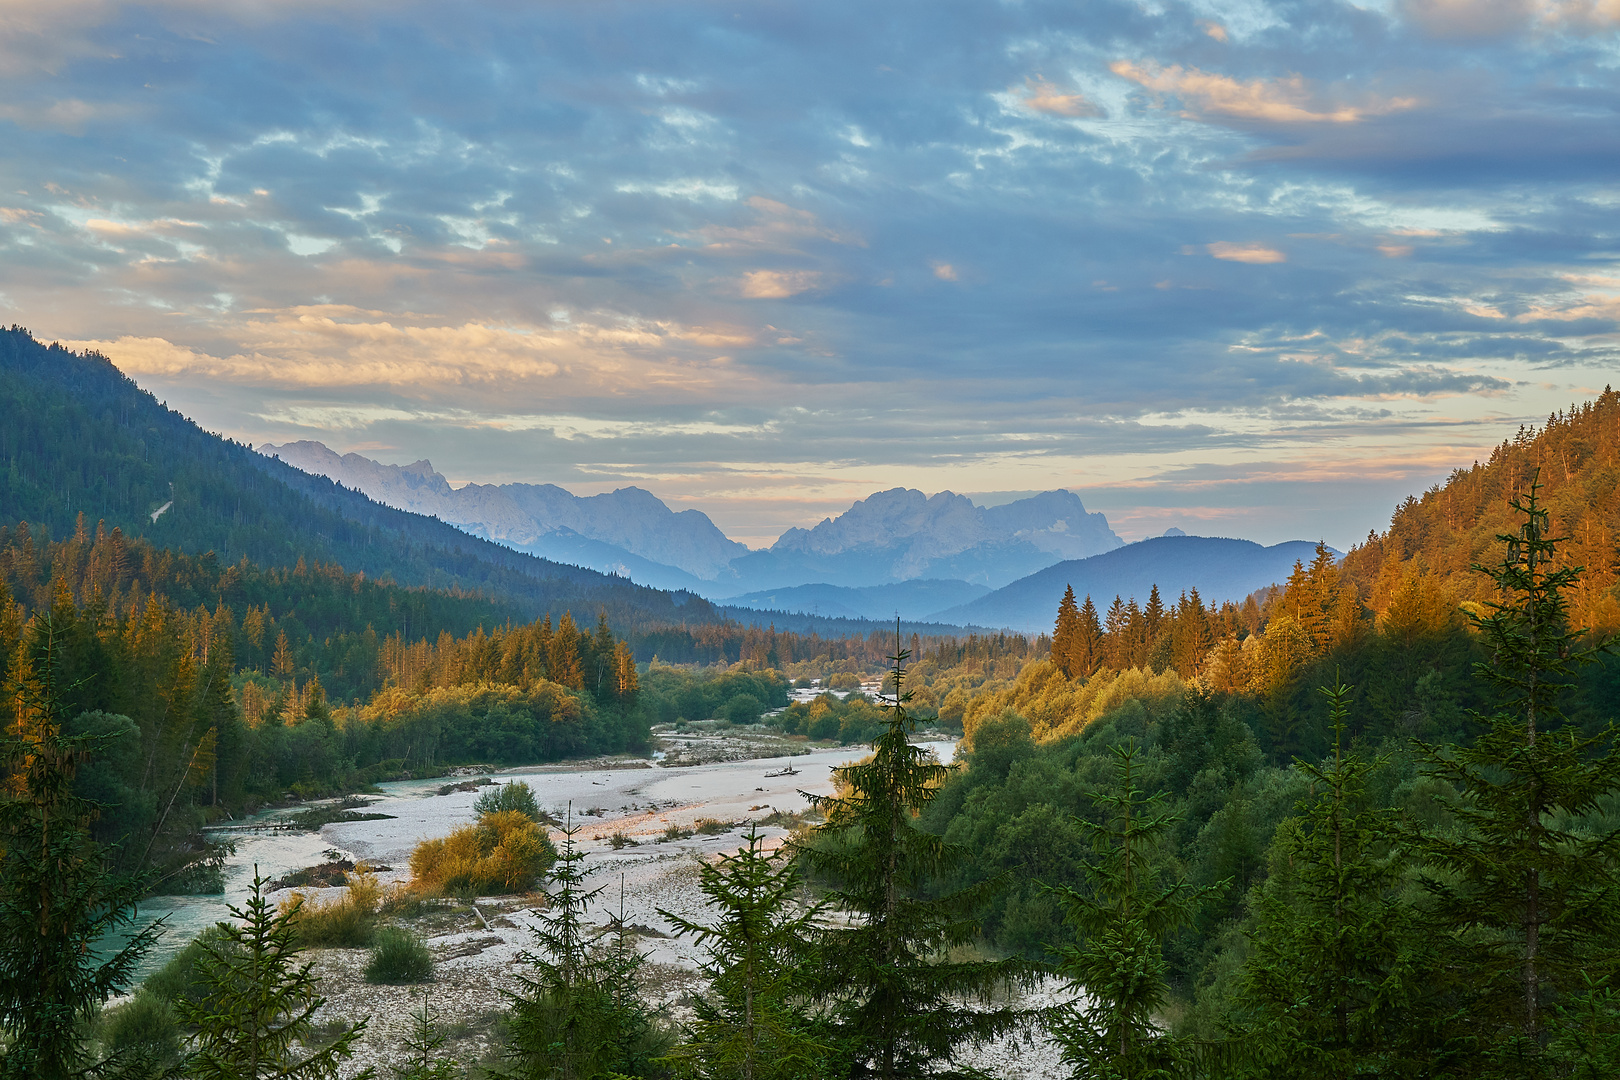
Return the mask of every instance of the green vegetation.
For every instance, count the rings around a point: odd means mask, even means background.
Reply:
[[[551,902],[532,929],[537,951],[522,955],[529,971],[519,976],[524,990],[511,996],[510,1041],[507,1050],[512,1076],[531,1080],[595,1080],[616,1075],[644,1076],[655,1070],[653,1063],[668,1048],[668,1039],[639,996],[635,981],[644,960],[628,944],[621,919],[620,932],[614,948],[593,951],[584,917],[586,904],[602,890],[585,890],[584,853],[574,841],[579,829],[570,821],[563,826],[563,848],[549,876],[552,885]]]
[[[0,801],[0,1029],[6,1035],[0,1076],[54,1080],[78,1075],[91,1063],[79,1030],[98,1007],[128,983],[132,967],[156,938],[156,928],[146,926],[105,959],[93,952],[105,935],[131,923],[142,881],[110,874],[88,827],[98,807],[74,792],[75,775],[83,763],[110,741],[107,737],[63,735],[59,691],[60,645],[65,628],[55,612],[33,623],[15,642],[3,695],[8,721],[0,753],[9,782]]]
[[[181,998],[177,1004],[182,1020],[196,1031],[195,1048],[184,1062],[184,1075],[197,1080],[236,1080],[271,1076],[293,1080],[328,1080],[337,1076],[340,1062],[353,1055],[353,1044],[368,1022],[364,1019],[348,1027],[321,1050],[308,1050],[315,1012],[324,1004],[308,964],[297,966],[299,947],[294,911],[274,912],[262,892],[267,880],[257,876],[245,909],[229,908],[241,925],[221,924],[218,941],[202,943],[200,966],[204,992],[199,999]]]
[[[419,937],[407,929],[396,927],[384,927],[377,932],[373,951],[364,971],[366,982],[377,984],[415,984],[430,981],[433,977],[434,964],[432,955]]]
[[[533,792],[526,782],[517,781],[498,785],[485,792],[475,801],[473,811],[480,816],[492,813],[517,812],[537,823],[547,820],[541,812]]]
[[[914,817],[933,800],[939,784],[952,772],[908,742],[914,725],[905,708],[904,663],[910,653],[900,649],[891,658],[898,696],[870,760],[833,771],[845,794],[810,799],[827,818],[796,849],[810,871],[828,883],[828,904],[850,918],[846,927],[828,927],[819,934],[818,961],[810,991],[830,1012],[830,1033],[850,1072],[889,1080],[920,1075],[933,1063],[950,1061],[960,1046],[1010,1031],[1023,1017],[1008,1007],[965,1008],[964,997],[982,1001],[1023,977],[1028,968],[1017,960],[983,961],[940,959],[942,951],[972,943],[979,937],[978,911],[999,882],[990,881],[933,897],[923,893],[938,875],[963,861],[964,853],[914,826]]]
[[[789,1080],[822,1075],[831,1051],[802,1006],[810,991],[811,942],[818,932],[819,907],[800,908],[795,901],[802,882],[799,873],[780,851],[775,857],[762,850],[760,834],[750,828],[746,847],[700,866],[701,888],[716,920],[706,926],[661,909],[659,913],[683,934],[690,934],[707,947],[709,990],[694,1003],[696,1019],[669,1058],[679,1075],[706,1080]]]

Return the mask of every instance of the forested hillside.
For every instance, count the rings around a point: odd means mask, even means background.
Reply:
[[[324,478],[314,477],[206,431],[160,404],[102,357],[42,344],[19,326],[0,331],[0,521],[27,521],[59,537],[71,534],[80,515],[168,550],[195,555],[212,551],[223,564],[243,558],[266,568],[322,563],[409,585],[483,591],[532,617],[569,608],[692,623],[718,620],[707,602],[694,596],[659,592],[599,573],[536,558],[469,535],[443,522],[383,506]]]
[[[1571,617],[1576,625],[1606,632],[1620,631],[1620,595],[1616,591],[1620,538],[1620,393],[1608,387],[1597,399],[1550,416],[1541,429],[1523,429],[1496,448],[1486,462],[1455,470],[1446,483],[1405,500],[1395,511],[1389,530],[1373,534],[1345,557],[1343,569],[1365,603],[1381,615],[1409,604],[1412,589],[1438,589],[1455,601],[1481,603],[1493,598],[1490,580],[1469,570],[1473,564],[1488,560],[1497,535],[1517,529],[1508,499],[1538,480],[1554,534],[1567,538],[1557,553],[1562,565],[1585,567],[1577,590],[1571,597]]]

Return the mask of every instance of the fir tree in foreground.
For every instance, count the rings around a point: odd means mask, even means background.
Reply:
[[[241,926],[221,922],[218,937],[201,939],[201,996],[178,1001],[181,1019],[195,1030],[195,1050],[183,1064],[184,1076],[203,1080],[335,1080],[368,1021],[362,1018],[318,1051],[306,1049],[313,1035],[313,1016],[324,1004],[309,962],[299,966],[295,909],[277,912],[263,895],[269,880],[258,875],[256,866],[253,889],[244,909],[228,907]],[[368,1067],[355,1080],[369,1080],[374,1071]]]
[[[561,829],[565,841],[548,877],[556,888],[531,931],[541,951],[519,957],[532,967],[533,975],[519,974],[523,992],[508,995],[511,1002],[508,1076],[522,1080],[593,1080],[620,1075],[645,1075],[665,1044],[637,993],[636,980],[643,959],[626,944],[622,922],[617,947],[606,952],[594,951],[585,918],[588,904],[603,888],[585,890],[584,854],[575,839],[580,827],[572,825],[571,814]]]
[[[685,1041],[670,1056],[680,1074],[705,1080],[794,1080],[819,1077],[829,1048],[816,1037],[803,1009],[809,941],[815,934],[819,907],[802,908],[794,901],[802,882],[796,869],[779,855],[766,854],[755,828],[747,833],[748,846],[700,867],[700,885],[709,907],[717,910],[716,922],[706,927],[661,909],[660,915],[707,946],[709,958],[703,969],[710,979],[710,990],[693,1004],[696,1015]]]
[[[1251,898],[1250,952],[1237,986],[1236,1003],[1241,1018],[1236,1044],[1257,1076],[1345,1078],[1360,1075],[1432,1075],[1445,1072],[1446,1037],[1423,1023],[1430,1007],[1428,973],[1433,961],[1411,907],[1400,900],[1404,878],[1395,824],[1389,812],[1377,809],[1368,795],[1368,781],[1384,761],[1369,761],[1346,750],[1343,743],[1351,688],[1340,682],[1321,691],[1330,700],[1334,738],[1332,758],[1320,766],[1296,759],[1295,768],[1312,782],[1312,792],[1280,828],[1273,848],[1271,874]]]
[[[1578,581],[1582,568],[1560,566],[1547,512],[1539,504],[1539,482],[1533,482],[1528,495],[1511,502],[1522,518],[1519,532],[1499,536],[1505,551],[1496,566],[1475,566],[1496,583],[1499,598],[1475,622],[1493,656],[1475,670],[1498,693],[1498,711],[1478,718],[1485,728],[1473,744],[1447,749],[1423,745],[1430,772],[1450,782],[1459,791],[1462,829],[1453,834],[1432,832],[1418,838],[1432,869],[1427,881],[1437,928],[1453,947],[1454,992],[1470,1016],[1480,1052],[1472,1075],[1521,1078],[1577,1073],[1586,1063],[1567,1059],[1570,1033],[1556,1031],[1563,1017],[1585,1017],[1595,1046],[1605,1030],[1611,1043],[1620,1023],[1606,994],[1620,966],[1620,893],[1613,867],[1620,835],[1598,824],[1620,790],[1620,766],[1612,727],[1599,737],[1583,737],[1559,709],[1575,668],[1593,655],[1569,626],[1564,592]]]
[[[890,658],[896,697],[871,759],[835,770],[835,779],[849,790],[844,796],[807,797],[827,818],[797,850],[811,871],[830,882],[829,905],[849,916],[849,926],[828,929],[821,938],[813,992],[828,1010],[847,1076],[888,1080],[943,1072],[959,1048],[1009,1032],[1025,1018],[1021,1011],[988,1005],[994,993],[1028,976],[1028,966],[1020,960],[966,961],[947,958],[946,951],[979,941],[978,915],[997,880],[935,898],[925,896],[927,885],[951,871],[961,855],[940,838],[918,830],[914,821],[951,770],[908,741],[915,724],[905,708],[904,665],[911,653],[897,649]]]
[[[77,767],[105,745],[106,737],[63,736],[56,683],[59,622],[54,613],[37,618],[12,658],[5,693],[7,727],[2,745],[7,790],[0,797],[0,1025],[7,1039],[0,1056],[0,1076],[30,1080],[56,1080],[85,1074],[92,1068],[79,1029],[97,1007],[128,984],[134,964],[156,939],[156,927],[145,927],[109,957],[100,960],[95,950],[105,935],[132,922],[142,882],[109,874],[103,852],[90,839],[88,827],[98,807],[73,793]],[[100,1062],[103,1074],[135,1062]]]
[[[1192,905],[1202,894],[1180,881],[1161,886],[1150,856],[1180,817],[1160,810],[1164,792],[1148,796],[1138,786],[1135,744],[1129,743],[1111,748],[1116,760],[1116,787],[1092,798],[1107,814],[1104,823],[1080,822],[1091,834],[1098,859],[1084,868],[1089,889],[1056,888],[1068,921],[1078,932],[1079,942],[1057,948],[1059,973],[1070,982],[1072,1002],[1057,1013],[1051,1028],[1075,1077],[1087,1080],[1134,1080],[1175,1075],[1187,1062],[1176,1042],[1162,1032],[1154,1020],[1168,1000],[1167,964],[1162,951],[1165,937],[1190,919]],[[1205,891],[1223,889],[1223,882]]]

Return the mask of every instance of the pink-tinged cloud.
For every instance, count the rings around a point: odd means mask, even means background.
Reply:
[[[813,271],[782,271],[761,270],[744,273],[741,283],[741,293],[744,297],[758,299],[783,299],[819,288],[823,274]]]
[[[934,276],[940,280],[953,282],[959,280],[959,273],[952,264],[941,261],[937,261],[931,264]]]
[[[1620,0],[1403,0],[1399,9],[1405,18],[1431,36],[1450,39],[1491,39],[1521,32],[1533,24],[1552,30],[1602,30],[1620,24]]]
[[[1218,259],[1253,264],[1269,264],[1287,262],[1286,254],[1276,249],[1257,243],[1214,242],[1206,245],[1206,249],[1211,256]]]
[[[1078,93],[1065,93],[1042,76],[1026,79],[1026,92],[1021,103],[1030,110],[1070,118],[1100,118],[1106,115],[1102,109]]]
[[[1372,117],[1416,107],[1417,98],[1370,98],[1360,105],[1318,104],[1319,96],[1300,74],[1280,78],[1240,81],[1231,77],[1173,65],[1164,68],[1150,61],[1140,64],[1120,59],[1109,66],[1115,74],[1157,93],[1177,96],[1185,106],[1182,115],[1192,120],[1211,115],[1276,123],[1354,123]]]
[[[1213,21],[1203,20],[1197,24],[1208,37],[1225,44],[1228,40],[1228,34],[1224,26]]]

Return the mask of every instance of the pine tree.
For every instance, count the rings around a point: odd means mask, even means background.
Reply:
[[[746,835],[748,846],[700,867],[700,886],[716,917],[712,925],[701,925],[667,911],[659,912],[684,934],[690,934],[707,947],[708,959],[703,968],[711,987],[693,1006],[697,1017],[672,1057],[681,1075],[710,1080],[794,1080],[819,1076],[829,1048],[815,1037],[803,1010],[808,944],[816,929],[819,907],[801,908],[794,902],[802,881],[793,865],[764,851],[755,828]]]
[[[90,838],[89,825],[98,808],[73,793],[77,768],[106,746],[107,737],[63,736],[57,678],[60,627],[53,613],[38,617],[11,657],[5,697],[9,721],[1,749],[7,790],[0,797],[0,1026],[8,1037],[0,1061],[0,1077],[54,1080],[84,1074],[90,1065],[78,1029],[97,1007],[129,984],[134,966],[157,937],[158,927],[146,926],[109,957],[102,959],[94,951],[105,935],[132,923],[144,881],[110,874],[104,854]]]
[[[244,908],[228,907],[240,924],[220,923],[220,937],[202,940],[201,975],[203,994],[177,1002],[181,1019],[196,1030],[194,1051],[181,1066],[184,1076],[198,1080],[333,1080],[369,1021],[361,1019],[320,1050],[300,1051],[312,1039],[314,1014],[325,1004],[309,963],[297,966],[298,949],[294,910],[277,912],[263,895],[269,879],[259,876],[256,866],[253,889]],[[356,1079],[374,1076],[369,1067]]]
[[[1080,631],[1079,612],[1074,592],[1071,585],[1066,587],[1066,591],[1060,602],[1051,643],[1051,660],[1067,677],[1073,678],[1079,673],[1076,666],[1078,640]]]
[[[1320,766],[1296,759],[1295,768],[1312,782],[1312,794],[1300,802],[1298,816],[1284,823],[1272,848],[1273,872],[1251,899],[1250,953],[1239,981],[1238,1008],[1248,1017],[1239,1040],[1262,1076],[1347,1078],[1358,1075],[1398,1075],[1418,1061],[1429,1071],[1444,1061],[1445,1038],[1424,1026],[1426,989],[1421,974],[1430,964],[1412,909],[1399,898],[1404,879],[1393,818],[1372,806],[1367,781],[1385,761],[1369,761],[1345,750],[1345,725],[1352,688],[1339,681],[1321,692],[1329,698],[1334,738],[1332,759]]]
[[[1150,860],[1153,852],[1179,820],[1179,815],[1158,811],[1164,792],[1148,796],[1136,784],[1136,746],[1129,742],[1111,749],[1116,760],[1115,789],[1092,797],[1108,816],[1102,824],[1078,821],[1091,835],[1097,860],[1084,868],[1088,889],[1083,891],[1067,886],[1052,889],[1064,906],[1067,921],[1078,931],[1079,942],[1058,947],[1058,970],[1074,991],[1073,1001],[1059,1012],[1052,1026],[1073,1076],[1085,1080],[1132,1080],[1173,1076],[1185,1059],[1181,1049],[1153,1020],[1168,998],[1167,964],[1162,950],[1165,937],[1190,919],[1191,907],[1205,892],[1223,888],[1225,883],[1197,891],[1181,881],[1162,886]]]
[[[531,931],[541,952],[524,952],[519,958],[531,966],[533,975],[519,974],[523,992],[507,994],[511,1004],[509,1058],[513,1067],[507,1075],[525,1080],[594,1080],[644,1066],[656,1050],[648,1014],[635,994],[635,977],[642,959],[627,949],[621,920],[619,948],[605,955],[593,954],[585,920],[587,906],[605,888],[584,889],[589,872],[583,865],[586,854],[574,840],[581,827],[572,825],[571,810],[561,830],[565,840],[548,876],[555,890]]]
[[[932,800],[950,768],[929,760],[930,753],[908,743],[915,724],[906,709],[905,668],[910,652],[899,650],[889,658],[897,693],[871,759],[834,770],[847,795],[808,797],[827,817],[797,849],[811,871],[831,881],[830,906],[850,916],[850,926],[827,929],[821,940],[814,993],[830,1010],[833,1034],[847,1058],[849,1076],[885,1080],[919,1076],[949,1062],[958,1047],[1006,1033],[1023,1019],[1020,1011],[986,1005],[994,991],[1027,976],[1029,967],[1017,959],[990,962],[941,960],[940,952],[978,939],[977,913],[1001,882],[993,881],[934,898],[924,898],[924,888],[963,859],[960,852],[915,826],[916,815]],[[968,1007],[969,998],[985,1007]]]
[[[1495,689],[1500,704],[1495,714],[1477,717],[1486,728],[1474,743],[1449,750],[1421,745],[1431,773],[1456,786],[1463,829],[1455,834],[1429,833],[1419,838],[1434,871],[1427,880],[1439,928],[1457,948],[1458,989],[1466,996],[1483,1050],[1479,1075],[1526,1077],[1550,1075],[1556,1066],[1548,1052],[1550,1015],[1591,977],[1602,982],[1614,977],[1620,958],[1612,944],[1620,934],[1620,890],[1610,869],[1620,837],[1585,823],[1620,790],[1620,757],[1614,750],[1613,731],[1588,739],[1567,723],[1559,707],[1575,667],[1592,656],[1568,625],[1564,592],[1578,580],[1580,568],[1560,567],[1547,513],[1539,504],[1539,481],[1533,481],[1527,496],[1511,500],[1522,521],[1518,533],[1499,535],[1505,554],[1494,567],[1475,566],[1494,581],[1499,596],[1474,620],[1493,656],[1475,667],[1476,675]]]

